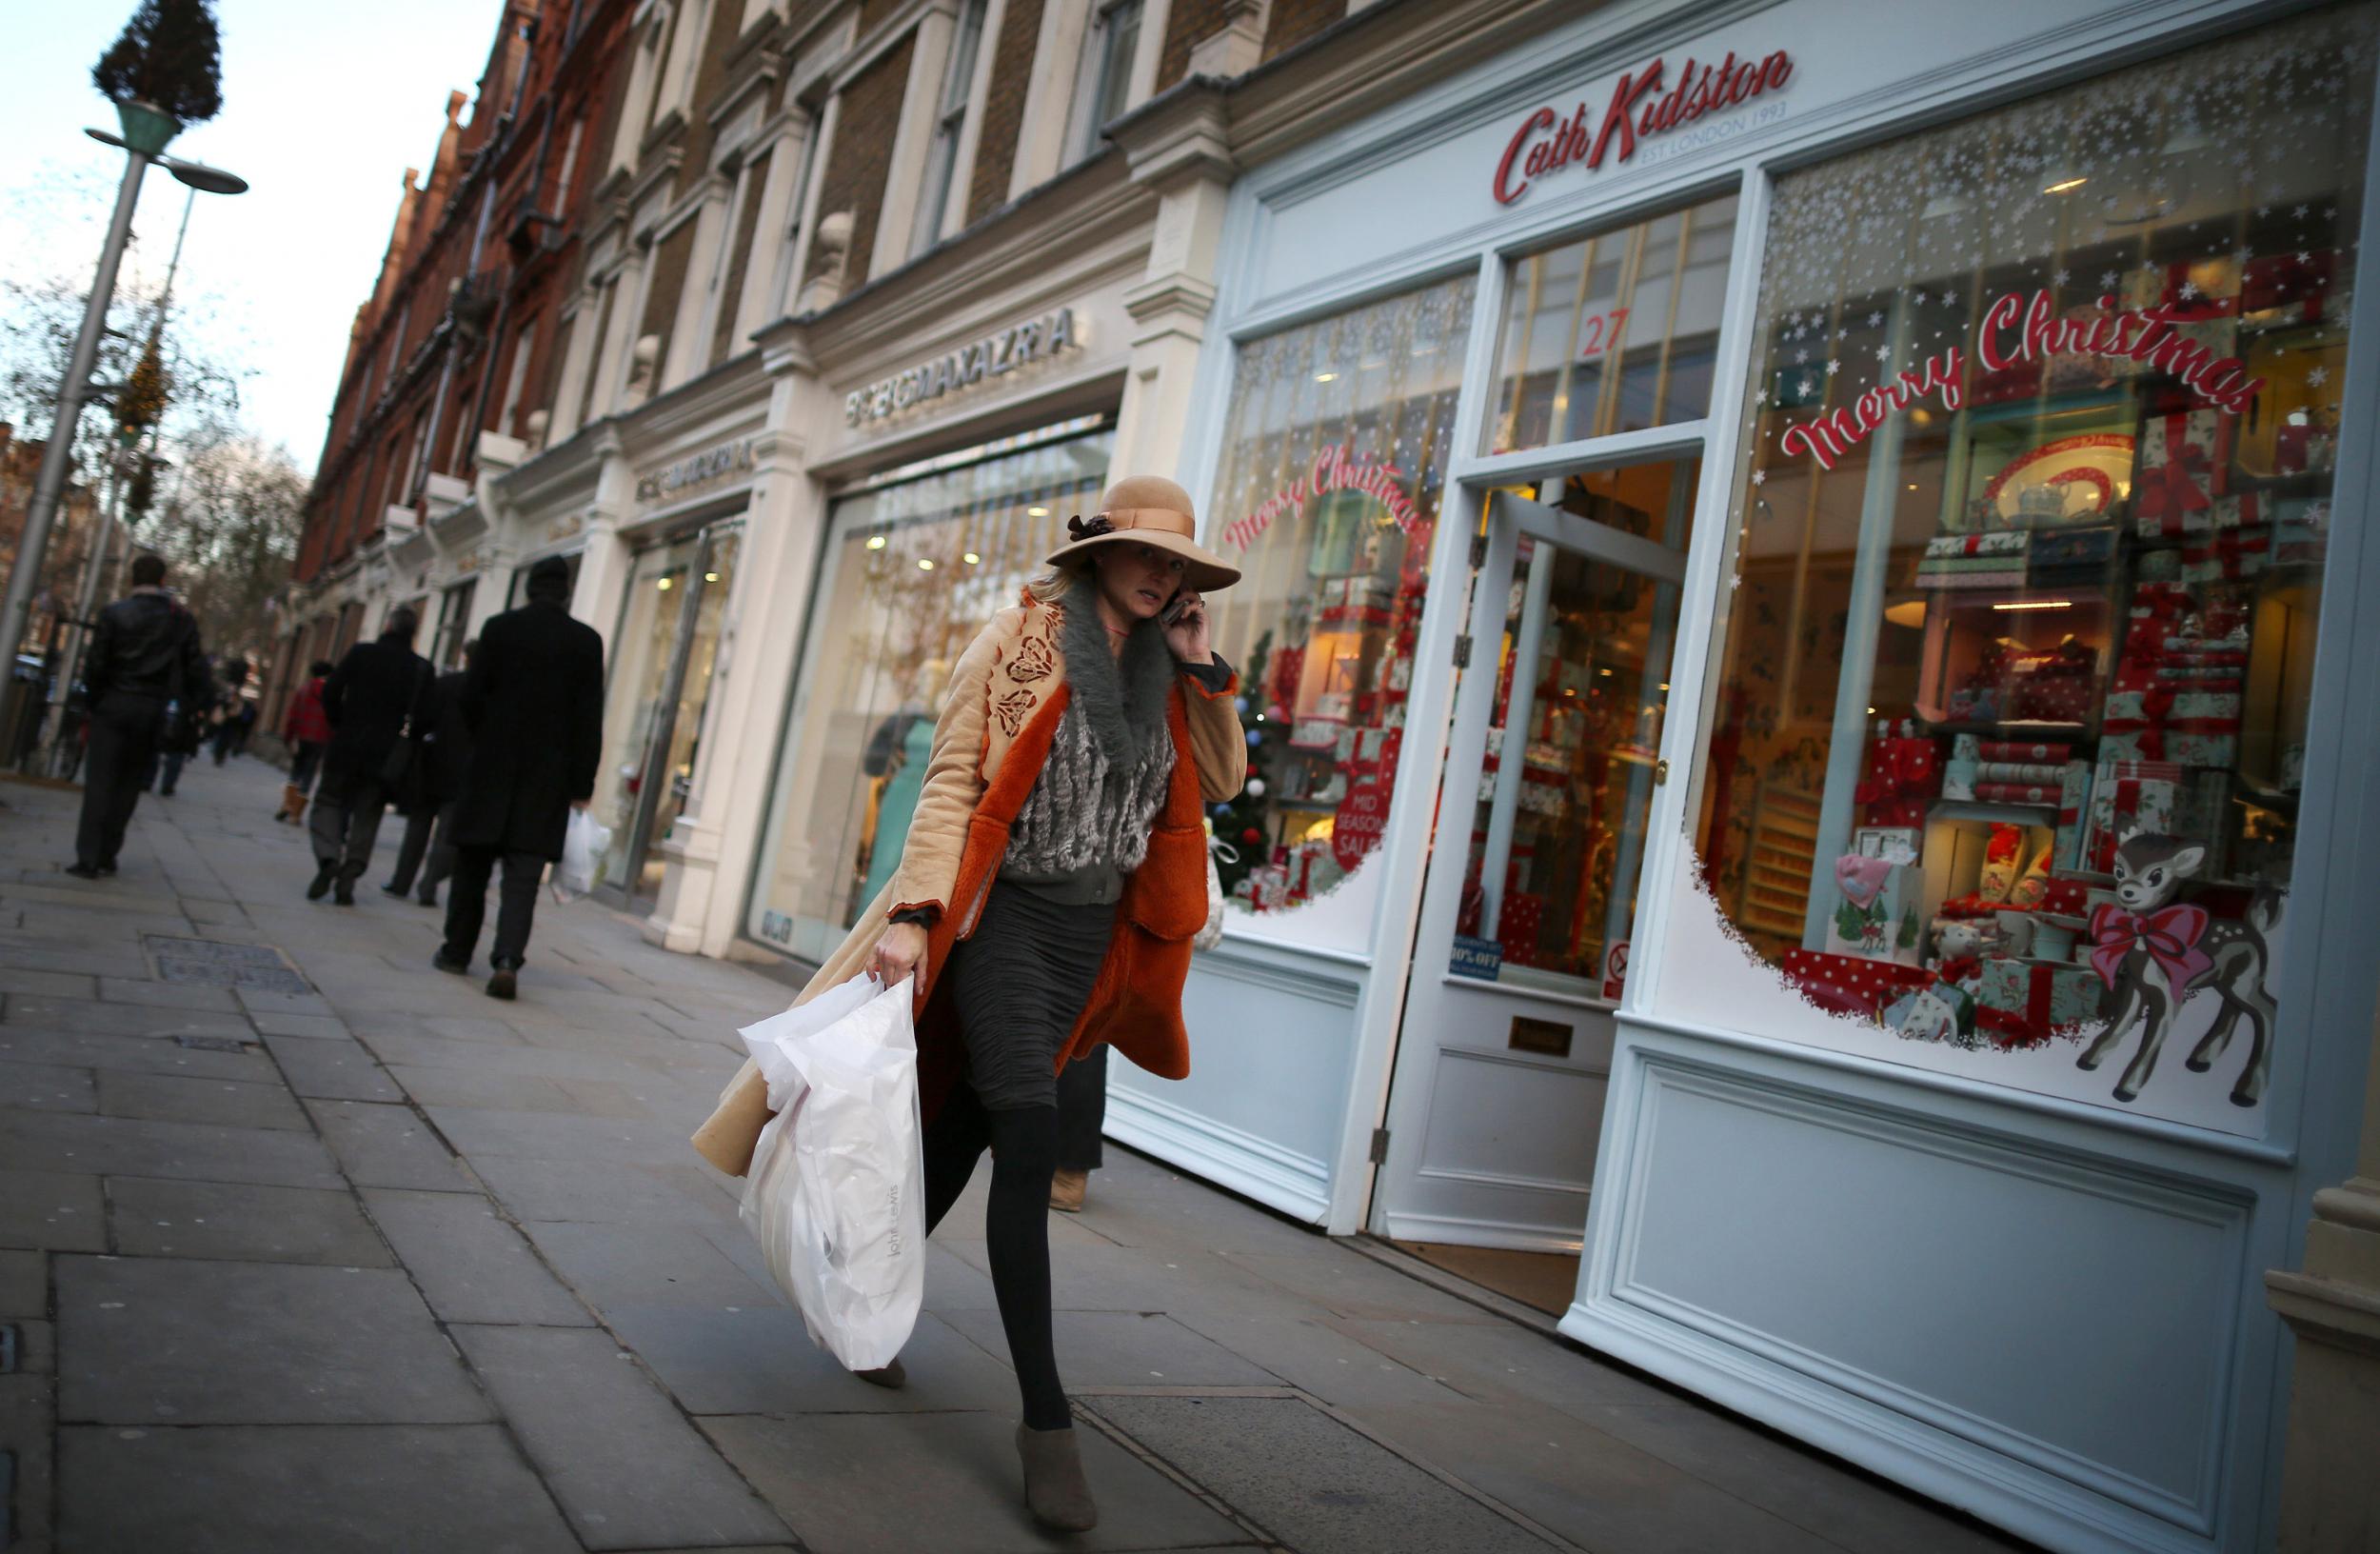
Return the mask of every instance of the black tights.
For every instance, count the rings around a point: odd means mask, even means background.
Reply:
[[[1067,1428],[1073,1424],[1054,1357],[1047,1225],[1059,1135],[1058,1111],[1054,1106],[986,1111],[972,1086],[958,1081],[923,1140],[926,1223],[929,1234],[963,1191],[986,1145],[995,1158],[984,1227],[991,1276],[1022,1401],[1024,1424],[1039,1431]]]

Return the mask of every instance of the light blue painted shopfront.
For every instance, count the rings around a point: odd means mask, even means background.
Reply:
[[[1219,613],[1219,646],[1243,672],[1256,792],[1217,817],[1237,906],[1187,994],[1198,1066],[1180,1085],[1115,1067],[1109,1132],[1333,1233],[1580,1257],[1565,1333],[2054,1548],[2177,1550],[2270,1546],[2290,1348],[2261,1274],[2296,1262],[2311,1191],[2348,1174],[2374,986],[2380,685],[2354,670],[2380,631],[2380,546],[2368,544],[2380,332],[2350,309],[2374,289],[2371,9],[2018,0],[1990,8],[1792,0],[1773,5],[1616,5],[1240,177],[1183,473],[1216,544],[1248,569]],[[2098,994],[2148,991],[2150,1023],[2098,1051]]]

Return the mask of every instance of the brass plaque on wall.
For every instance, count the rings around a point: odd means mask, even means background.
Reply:
[[[1573,1037],[1573,1027],[1567,1024],[1518,1016],[1512,1018],[1508,1045],[1511,1049],[1561,1057],[1570,1056]]]

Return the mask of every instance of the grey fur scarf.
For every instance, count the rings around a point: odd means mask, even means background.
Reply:
[[[1095,583],[1087,576],[1077,582],[1064,600],[1060,643],[1071,693],[1041,771],[1012,825],[1003,867],[1030,876],[1057,876],[1106,863],[1128,874],[1145,856],[1151,825],[1167,793],[1177,755],[1165,720],[1175,672],[1173,658],[1157,621],[1137,624],[1120,657],[1110,651],[1099,615]]]

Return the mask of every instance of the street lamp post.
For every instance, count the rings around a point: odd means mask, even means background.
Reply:
[[[245,181],[219,169],[164,155],[163,148],[179,127],[174,120],[143,105],[126,104],[120,116],[126,132],[122,137],[103,130],[87,130],[93,138],[125,149],[129,157],[84,315],[58,394],[54,418],[27,511],[5,598],[0,600],[0,644],[10,654],[11,675],[54,517],[71,465],[73,440],[90,387],[89,380],[145,173],[150,162],[159,162],[190,188],[208,192],[239,193],[248,188]]]

